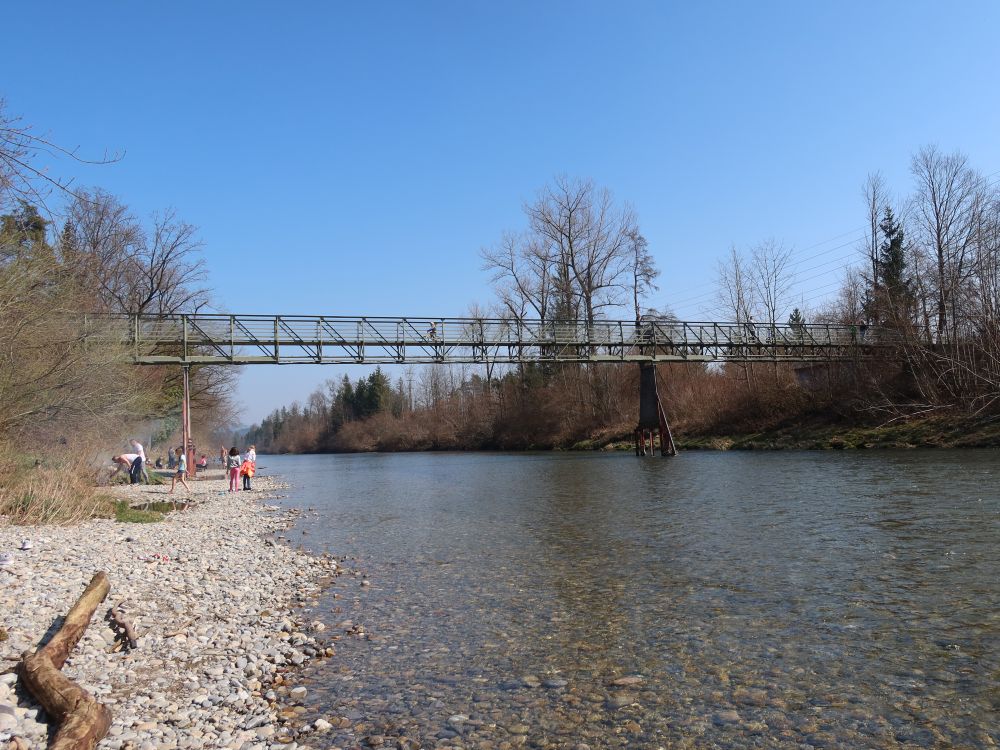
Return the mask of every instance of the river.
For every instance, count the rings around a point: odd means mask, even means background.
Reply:
[[[266,473],[282,474],[292,486],[285,504],[312,509],[290,533],[292,542],[340,556],[359,574],[341,577],[308,617],[323,620],[338,654],[306,671],[309,715],[335,724],[317,746],[615,748],[995,747],[1000,732],[1000,452],[970,451],[685,453],[673,459],[590,453],[502,454],[395,454],[261,457]]]

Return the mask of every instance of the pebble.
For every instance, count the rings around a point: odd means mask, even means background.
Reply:
[[[280,663],[304,664],[322,649],[305,630],[318,634],[323,628],[296,623],[300,604],[322,591],[322,578],[336,569],[334,560],[310,556],[281,544],[266,545],[263,538],[293,524],[295,512],[265,510],[259,502],[281,485],[271,477],[258,477],[258,490],[250,499],[224,492],[225,481],[210,479],[191,481],[193,505],[187,510],[169,513],[163,521],[150,524],[124,524],[102,518],[67,527],[33,527],[34,549],[19,554],[0,586],[0,607],[8,637],[0,642],[0,661],[14,661],[70,609],[96,571],[106,571],[112,588],[63,670],[111,708],[114,717],[106,746],[134,750],[222,747],[247,750],[294,749],[291,735],[279,732],[279,695],[272,686]],[[16,673],[0,674],[0,737],[17,736],[26,748],[46,747],[48,728],[44,713],[19,691],[20,704],[13,705]],[[140,636],[137,650],[108,652],[115,638],[102,616],[110,602],[119,603]],[[167,500],[165,486],[112,487],[111,493],[130,501]],[[0,516],[0,550],[17,548],[26,529],[7,525]],[[299,701],[307,692],[301,686],[288,692]],[[296,635],[294,648],[288,641],[289,632]],[[165,556],[156,562],[147,562],[154,555]]]

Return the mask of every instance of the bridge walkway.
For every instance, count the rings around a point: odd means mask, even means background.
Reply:
[[[834,361],[883,356],[900,343],[896,332],[862,326],[799,325],[651,320],[637,321],[542,321],[533,319],[440,318],[198,314],[174,315],[89,316],[85,324],[87,339],[111,339],[128,344],[138,364],[366,364],[581,362],[671,362]]]

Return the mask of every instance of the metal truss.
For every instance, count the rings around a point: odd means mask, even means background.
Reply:
[[[87,317],[85,336],[87,341],[112,339],[128,346],[136,364],[332,364],[616,362],[790,362],[847,360],[885,356],[901,342],[896,332],[864,326],[810,325],[768,325],[749,323],[654,321],[546,321],[523,319],[302,316],[298,315],[144,315]]]

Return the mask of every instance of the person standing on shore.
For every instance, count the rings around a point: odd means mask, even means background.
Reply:
[[[219,456],[220,465],[225,467],[227,458],[227,452],[224,446],[221,446]]]
[[[242,478],[242,491],[251,491],[250,481],[254,472],[254,464],[244,456],[240,469],[240,475]]]
[[[177,458],[177,470],[175,474],[172,478],[171,487],[168,493],[173,495],[175,484],[178,480],[183,485],[188,492],[190,492],[190,488],[185,481],[185,477],[187,473],[187,458],[182,448],[178,447],[174,452]]]
[[[229,475],[229,492],[235,492],[239,491],[239,476],[242,461],[238,450],[234,445],[230,450],[227,459],[226,467]]]
[[[241,469],[241,474],[243,478],[243,490],[248,491],[252,491],[251,480],[255,473],[256,454],[255,449],[255,445],[250,445],[244,455],[244,460]]]
[[[134,438],[130,440],[130,444],[134,452],[138,455],[141,460],[140,469],[143,481],[148,484],[149,480],[148,470],[146,466],[147,460],[143,445],[136,439]]]

